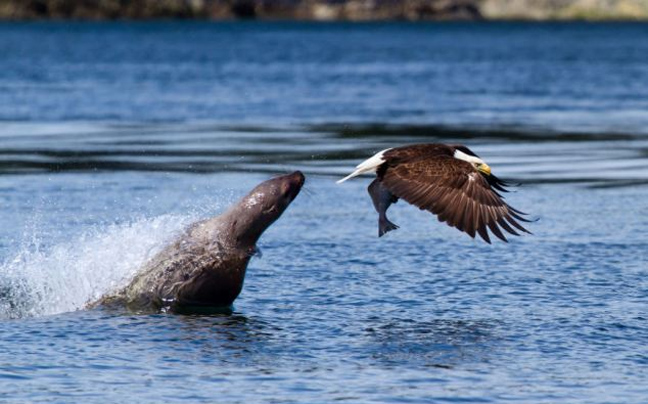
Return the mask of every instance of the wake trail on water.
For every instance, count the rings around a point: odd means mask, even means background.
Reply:
[[[41,237],[32,229],[23,236],[23,241],[16,254],[0,264],[0,319],[6,319],[44,316],[83,309],[86,304],[127,284],[144,262],[151,258],[196,218],[192,216],[165,215],[156,217],[133,220],[129,222],[92,227],[77,237],[45,248]]]

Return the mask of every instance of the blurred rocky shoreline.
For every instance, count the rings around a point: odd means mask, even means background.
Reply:
[[[404,20],[412,21],[427,20],[648,20],[648,0],[0,0],[0,20],[64,19],[92,20],[121,19],[189,19],[220,20],[248,19],[279,20],[355,21]]]

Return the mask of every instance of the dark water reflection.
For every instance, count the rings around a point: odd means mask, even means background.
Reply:
[[[373,124],[369,125],[322,125],[278,128],[256,127],[235,127],[204,125],[123,125],[93,126],[93,130],[87,131],[80,125],[53,125],[46,135],[34,134],[30,126],[15,124],[3,130],[3,143],[0,149],[0,174],[36,174],[40,173],[122,171],[197,173],[250,172],[278,173],[297,167],[307,173],[334,176],[342,175],[360,161],[378,150],[406,143],[431,142],[450,142],[467,144],[484,157],[499,175],[525,183],[580,183],[602,187],[638,185],[648,183],[648,139],[645,135],[622,133],[565,133],[551,130],[462,128],[422,125]]]
[[[465,366],[471,363],[478,363],[489,362],[489,355],[498,355],[497,350],[502,348],[503,339],[497,337],[497,328],[502,325],[495,321],[480,321],[441,319],[423,321],[407,318],[397,318],[387,321],[383,318],[372,318],[367,322],[372,325],[366,328],[367,339],[374,343],[366,347],[374,358],[383,364],[393,366],[426,367],[452,368],[457,365]]]

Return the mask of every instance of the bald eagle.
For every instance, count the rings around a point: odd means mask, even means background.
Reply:
[[[401,198],[423,210],[429,211],[437,216],[439,220],[473,237],[478,233],[485,242],[491,243],[487,229],[504,242],[508,242],[501,229],[513,235],[519,235],[518,231],[529,233],[518,221],[529,222],[524,213],[508,205],[497,191],[508,192],[505,187],[511,185],[501,180],[491,173],[490,167],[472,151],[463,145],[429,144],[417,144],[387,149],[379,152],[357,166],[351,174],[336,183],[340,183],[367,172],[376,172],[376,179],[369,185],[368,190],[378,215],[379,237],[399,227],[387,219],[386,212],[392,203],[396,203]]]

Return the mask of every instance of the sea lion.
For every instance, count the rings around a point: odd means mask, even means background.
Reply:
[[[128,286],[117,292],[103,297],[88,307],[124,305],[133,310],[164,310],[179,311],[230,306],[241,292],[248,262],[257,251],[256,242],[265,230],[278,219],[299,193],[305,181],[304,175],[298,171],[291,174],[273,178],[258,185],[246,196],[221,215],[192,224],[173,242],[145,264]]]

